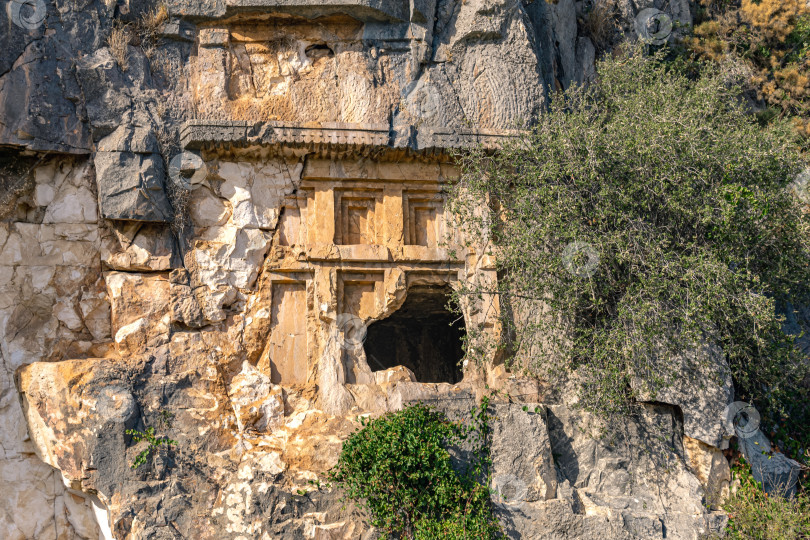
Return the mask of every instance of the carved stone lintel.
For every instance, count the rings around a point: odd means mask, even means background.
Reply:
[[[302,123],[270,121],[261,123],[253,123],[240,121],[194,120],[186,123],[181,130],[182,145],[188,149],[200,149],[207,145],[230,144],[236,146],[274,146],[292,148],[307,148],[317,152],[339,148],[343,157],[364,155],[369,149],[398,151],[397,156],[404,151],[409,154],[440,155],[454,149],[481,145],[488,149],[498,149],[505,140],[519,137],[521,132],[516,130],[456,130],[448,128],[430,127],[398,126],[393,130],[386,124],[340,123]]]

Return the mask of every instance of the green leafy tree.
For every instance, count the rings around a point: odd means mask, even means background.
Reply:
[[[496,256],[499,279],[495,288],[469,284],[458,291],[460,298],[491,293],[500,294],[502,333],[497,346],[512,359],[512,369],[524,369],[552,381],[576,371],[581,405],[605,413],[618,413],[642,393],[654,396],[678,377],[682,365],[672,360],[709,344],[719,346],[733,374],[738,394],[755,399],[762,409],[777,408],[794,396],[806,374],[806,364],[778,314],[790,301],[804,306],[810,297],[810,230],[807,213],[790,186],[802,166],[791,129],[781,122],[763,130],[745,113],[736,88],[728,88],[719,76],[707,71],[696,78],[663,61],[663,55],[644,56],[637,48],[599,62],[594,84],[556,95],[533,129],[495,154],[474,148],[459,157],[463,173],[451,196],[451,209],[459,229],[478,243],[483,238]]]
[[[451,421],[442,413],[419,403],[372,420],[362,419],[362,428],[345,441],[337,464],[330,473],[330,480],[342,488],[348,498],[359,502],[370,514],[371,524],[394,537],[418,539],[449,538],[454,539],[488,539],[501,537],[501,529],[491,510],[490,491],[485,484],[489,460],[488,447],[489,419],[486,399],[482,406],[473,410],[474,423],[470,426]],[[449,448],[464,441],[472,445],[474,458],[463,471],[454,469]]]

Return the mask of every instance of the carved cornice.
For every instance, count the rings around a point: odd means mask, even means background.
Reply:
[[[410,16],[410,8],[408,0],[237,0],[169,0],[170,14],[192,19],[201,20],[225,19],[238,15],[255,16],[265,14],[282,14],[310,19],[337,14],[349,15],[360,21],[386,24],[397,23],[408,23]]]
[[[226,14],[255,11],[284,12],[311,18],[337,13],[345,13],[350,14],[361,20],[374,20],[382,22],[397,21],[408,21],[409,6],[406,0],[320,0],[316,2],[309,0],[225,0]]]
[[[181,141],[184,148],[191,150],[212,149],[226,147],[273,147],[279,149],[301,149],[326,157],[375,157],[381,159],[409,156],[413,157],[446,158],[453,150],[475,147],[482,147],[488,150],[498,150],[507,140],[519,138],[521,132],[516,130],[482,130],[429,127],[399,126],[393,130],[388,124],[343,123],[305,123],[272,121],[258,122],[211,120],[190,120],[181,129]]]

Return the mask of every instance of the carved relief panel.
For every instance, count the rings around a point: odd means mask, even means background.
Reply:
[[[428,192],[406,191],[403,195],[403,211],[405,220],[404,227],[406,232],[407,244],[435,248],[443,241],[445,232],[443,214],[443,200],[439,194]]]
[[[336,213],[335,236],[335,244],[350,245],[362,244],[367,245],[383,243],[378,230],[376,217],[383,213],[382,196],[382,190],[364,191],[340,189],[335,189],[335,209]]]
[[[273,283],[272,296],[273,300],[270,336],[268,342],[267,352],[271,369],[271,378],[272,382],[299,383],[305,383],[307,379],[307,366],[306,302],[306,288],[304,283],[282,283]]]
[[[271,376],[271,382],[287,384],[303,384],[308,382],[310,371],[314,329],[310,317],[313,291],[311,274],[302,272],[274,272],[269,275],[269,305],[266,310],[270,320],[269,331],[263,352],[257,366]]]

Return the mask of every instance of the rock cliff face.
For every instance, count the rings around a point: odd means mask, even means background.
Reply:
[[[562,393],[508,373],[492,359],[484,367],[464,364],[455,341],[464,328],[497,334],[497,297],[468,301],[452,335],[446,292],[464,281],[497,279],[484,239],[462,238],[444,210],[446,186],[457,174],[449,154],[456,148],[479,143],[493,148],[540,112],[550,92],[594,77],[595,44],[576,24],[589,8],[584,2],[497,0],[172,0],[160,8],[133,1],[11,0],[0,16],[0,358],[0,537],[7,539],[139,538],[376,538],[361,515],[335,491],[315,488],[362,415],[379,414],[422,399],[462,419],[487,385],[512,395],[511,402],[496,403],[493,487],[513,489],[497,509],[513,538],[695,538],[723,523],[710,509],[728,487],[728,466],[720,451],[728,437],[721,415],[733,396],[728,378],[713,386],[685,361],[683,383],[655,403],[639,403],[635,416],[620,426],[607,426],[573,408]],[[672,20],[691,21],[687,2],[620,4],[626,36],[635,37],[635,18],[642,8],[663,8]],[[139,469],[129,467],[146,447],[125,432],[150,426],[178,443],[159,447]],[[601,428],[612,436],[591,438]]]

